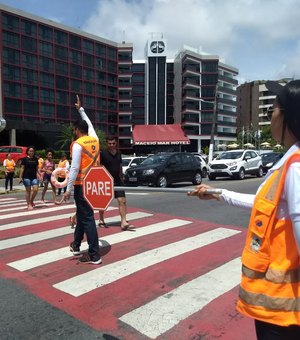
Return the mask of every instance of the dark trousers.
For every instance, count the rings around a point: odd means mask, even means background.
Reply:
[[[66,179],[64,178],[58,177],[57,181],[60,182],[62,182]],[[62,190],[62,188],[58,188],[58,195],[60,195]],[[67,186],[63,188],[64,194],[66,192]]]
[[[260,340],[299,340],[300,338],[300,326],[298,325],[292,325],[287,327],[275,325],[273,324],[255,320],[255,324],[257,339]]]
[[[80,247],[82,241],[85,233],[87,238],[87,240],[89,247],[88,252],[91,258],[96,260],[100,258],[99,251],[99,243],[97,230],[96,225],[94,218],[94,211],[86,201],[83,196],[83,190],[81,185],[74,185],[74,197],[76,205],[76,212],[77,222],[74,233],[74,245]]]
[[[10,190],[12,190],[13,186],[13,184],[14,172],[9,172],[11,173],[7,173],[5,176],[5,190],[8,190],[8,182],[10,185]]]

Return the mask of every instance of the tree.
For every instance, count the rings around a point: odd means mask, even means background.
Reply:
[[[61,129],[59,133],[58,139],[56,143],[57,146],[62,150],[69,150],[71,144],[73,140],[73,127],[70,123],[69,125],[65,125],[61,126]],[[106,140],[105,135],[103,131],[99,129],[96,129],[96,133],[99,139],[101,149],[105,149],[106,147]]]

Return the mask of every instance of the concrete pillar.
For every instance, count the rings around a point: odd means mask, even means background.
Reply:
[[[11,129],[9,133],[9,140],[10,138],[9,144],[12,146],[16,146],[16,129]]]

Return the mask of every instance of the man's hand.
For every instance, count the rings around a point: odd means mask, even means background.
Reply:
[[[81,104],[80,99],[78,95],[76,95],[76,100],[77,100],[75,104],[76,109],[79,110],[81,106]]]
[[[66,191],[63,195],[63,200],[66,201],[70,199],[71,193],[72,192]]]

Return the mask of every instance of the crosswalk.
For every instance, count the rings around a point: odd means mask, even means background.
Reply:
[[[135,227],[134,231],[121,232],[117,207],[110,207],[106,213],[107,229],[98,229],[103,265],[97,266],[80,264],[68,249],[68,245],[72,240],[73,229],[69,227],[69,218],[75,211],[74,203],[57,206],[50,203],[37,205],[33,211],[26,211],[24,200],[12,197],[0,197],[0,252],[2,267],[1,275],[16,278],[36,295],[77,318],[98,330],[105,330],[116,337],[127,339],[188,339],[197,338],[210,339],[212,333],[221,332],[226,340],[226,328],[232,340],[232,327],[227,326],[235,312],[233,292],[236,293],[240,279],[240,255],[245,235],[242,229],[227,226],[215,225],[211,223],[130,208],[127,217]],[[228,316],[224,314],[219,324],[206,312],[219,302],[223,309],[228,310]],[[245,332],[251,332],[250,325],[240,316],[235,327],[242,325]],[[81,253],[87,251],[88,244],[84,241],[81,246]]]

